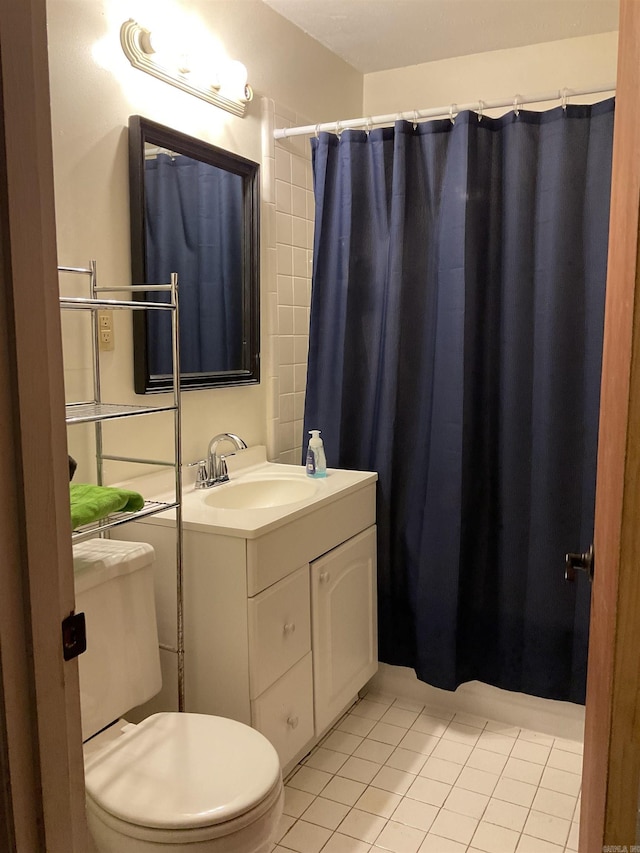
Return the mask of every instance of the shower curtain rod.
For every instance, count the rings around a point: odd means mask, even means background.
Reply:
[[[273,132],[274,139],[283,139],[295,136],[316,135],[322,131],[333,131],[339,135],[343,130],[360,128],[369,129],[379,125],[387,125],[399,120],[417,121],[423,119],[447,116],[453,121],[458,113],[469,110],[477,112],[482,115],[483,111],[504,107],[511,107],[517,112],[527,104],[556,100],[560,100],[564,107],[570,97],[581,96],[615,91],[616,83],[585,89],[565,89],[525,96],[517,94],[512,98],[489,101],[478,101],[461,105],[451,104],[446,106],[350,119],[312,125],[288,128],[276,128]]]

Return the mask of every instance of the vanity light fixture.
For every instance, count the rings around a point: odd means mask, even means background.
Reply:
[[[210,84],[197,79],[192,72],[190,59],[188,54],[183,53],[178,56],[174,68],[172,63],[162,62],[151,32],[131,19],[122,24],[120,38],[123,51],[133,66],[165,82],[238,116],[243,117],[246,110],[246,103],[252,99],[253,91],[246,81],[247,77],[246,69],[240,62],[232,61],[213,72],[214,81]]]

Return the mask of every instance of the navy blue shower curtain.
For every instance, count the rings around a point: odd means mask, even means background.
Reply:
[[[147,282],[167,283],[172,272],[179,274],[181,374],[237,370],[242,364],[242,239],[236,224],[243,217],[243,184],[242,177],[188,157],[160,154],[145,161],[145,253]],[[168,375],[172,369],[170,318],[166,312],[147,312],[149,371],[151,375]],[[169,296],[153,295],[154,300],[167,300]]]
[[[584,702],[590,590],[584,578],[572,585],[563,580],[564,552],[586,550],[592,539],[614,104],[612,99],[593,106],[568,106],[541,113],[522,111],[493,119],[465,112],[455,119],[362,132],[323,134],[312,142],[316,205],[316,227],[305,429],[322,428],[328,465],[378,471],[379,656],[381,661],[414,668],[420,679],[450,691],[469,679],[548,698]]]

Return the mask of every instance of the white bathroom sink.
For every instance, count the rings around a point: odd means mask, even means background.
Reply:
[[[276,478],[230,482],[216,488],[204,498],[204,503],[211,507],[219,509],[257,509],[278,507],[312,498],[317,493],[317,482],[296,478],[277,477]]]

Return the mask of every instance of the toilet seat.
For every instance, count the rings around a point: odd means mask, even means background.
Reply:
[[[135,836],[185,832],[203,837],[216,837],[257,819],[276,802],[281,794],[280,764],[276,751],[264,736],[248,726],[226,718],[190,713],[160,713],[149,717],[98,752],[88,757],[85,768],[85,783],[89,808],[101,812],[106,819],[129,827]]]

